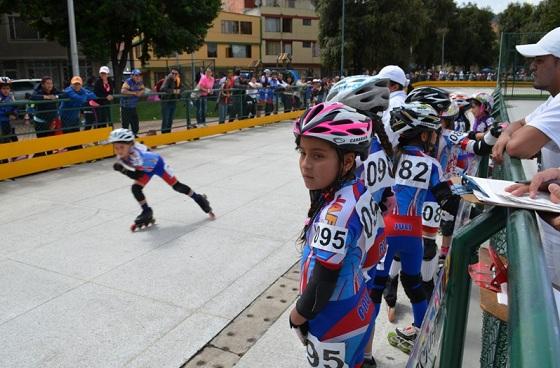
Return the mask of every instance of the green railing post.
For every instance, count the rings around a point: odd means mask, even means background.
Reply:
[[[449,278],[446,289],[445,306],[446,311],[440,350],[440,367],[461,367],[463,354],[471,284],[468,268],[471,256],[478,247],[506,225],[507,216],[505,208],[494,207],[490,211],[482,213],[465,226],[455,235],[451,248]]]
[[[508,272],[508,280],[510,360],[509,364],[511,368],[542,367],[560,367],[560,326],[551,285],[545,265],[545,261],[538,230],[534,217],[529,211],[521,210],[519,211],[510,211],[507,227],[507,246],[509,263]]]

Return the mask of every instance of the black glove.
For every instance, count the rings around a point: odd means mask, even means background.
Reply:
[[[468,134],[468,138],[471,140],[476,140],[476,136],[477,132],[471,131]]]
[[[290,328],[294,329],[299,339],[305,347],[307,344],[307,337],[309,329],[309,325],[307,321],[301,325],[298,326],[294,325],[290,318],[289,317]]]
[[[501,126],[496,126],[498,127],[492,127],[490,130],[491,135],[496,138],[499,138],[503,130]]]
[[[115,162],[113,165],[113,169],[116,171],[123,173],[125,173],[127,171],[125,167],[119,162]]]

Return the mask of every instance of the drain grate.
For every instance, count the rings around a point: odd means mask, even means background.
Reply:
[[[297,297],[299,278],[299,263],[297,263],[269,287],[235,318],[200,351],[186,362],[181,368],[195,368],[199,367],[216,368],[229,368],[234,366],[239,360],[259,339],[282,314]]]

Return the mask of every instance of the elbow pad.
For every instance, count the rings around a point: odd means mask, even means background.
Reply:
[[[319,312],[326,306],[335,288],[340,269],[333,270],[326,267],[319,262],[316,262],[313,271],[313,273],[305,290],[296,303],[296,308],[299,313],[308,320],[314,319]]]
[[[446,182],[442,182],[430,190],[443,210],[455,216],[457,214],[461,198],[460,196],[454,195]]]

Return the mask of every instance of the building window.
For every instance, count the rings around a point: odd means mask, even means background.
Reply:
[[[276,56],[280,54],[281,52],[281,46],[280,41],[266,41],[266,55],[272,55]]]
[[[320,57],[320,51],[319,44],[316,42],[312,42],[312,57]]]
[[[221,25],[221,29],[222,33],[227,34],[238,34],[239,32],[239,22],[235,21],[226,20],[222,20]]]
[[[287,54],[292,55],[292,42],[288,42],[284,41],[283,44],[283,52]]]
[[[312,46],[312,42],[310,41],[302,41],[302,47],[305,48],[311,48]]]
[[[280,7],[279,0],[265,0],[264,3],[265,6],[268,7]]]
[[[251,35],[252,33],[252,23],[250,22],[242,22],[244,21],[240,22],[240,33],[243,34]]]
[[[265,18],[265,32],[281,32],[280,22],[280,18]]]
[[[291,33],[292,31],[292,18],[283,18],[282,21],[282,32],[287,33]]]
[[[229,58],[251,58],[251,45],[239,45],[233,44],[226,48],[226,57]]]
[[[312,24],[312,20],[307,18],[304,18],[302,21],[303,26],[311,26]]]
[[[207,45],[207,57],[212,58],[217,58],[217,43],[213,42],[208,42]]]
[[[12,15],[8,15],[10,39],[13,40],[42,40],[42,38],[38,31],[35,30],[27,24],[18,16]]]
[[[295,0],[286,0],[286,4],[288,8],[295,8]]]

